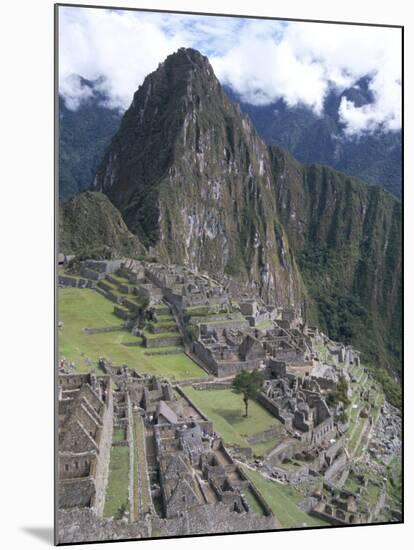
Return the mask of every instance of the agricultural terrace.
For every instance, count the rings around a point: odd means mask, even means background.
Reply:
[[[141,373],[147,373],[178,380],[182,380],[207,376],[204,371],[182,352],[166,355],[170,348],[151,348],[150,352],[141,345],[141,339],[134,336],[127,330],[123,330],[94,334],[87,334],[83,328],[97,328],[117,326],[121,327],[121,321],[113,312],[114,304],[92,289],[65,288],[59,290],[58,298],[59,308],[59,320],[64,324],[59,329],[59,356],[75,363],[78,372],[85,373],[96,367],[97,359],[102,356],[116,364],[125,364]]]
[[[130,465],[129,458],[129,448],[126,446],[112,446],[109,468],[109,474],[104,511],[104,516],[111,517],[119,513],[120,508],[124,506],[127,511],[129,504],[128,486],[129,488],[129,469]]]
[[[243,470],[261,493],[277,518],[282,528],[326,526],[329,524],[321,520],[311,516],[299,508],[299,504],[303,499],[303,495],[292,486],[267,479],[258,472],[244,466],[242,466]]]

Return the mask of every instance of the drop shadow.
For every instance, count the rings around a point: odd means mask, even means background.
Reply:
[[[38,539],[51,545],[54,545],[54,532],[53,527],[21,527],[21,530],[26,533],[33,536],[33,537]]]

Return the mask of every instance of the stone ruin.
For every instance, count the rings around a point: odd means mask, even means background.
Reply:
[[[279,314],[278,308],[261,303],[258,299],[254,299],[248,298],[243,297],[239,303],[240,310],[242,314],[246,319],[251,327],[258,327],[262,323],[275,320]]]
[[[109,376],[97,378],[95,373],[85,375],[73,374],[59,376],[59,394],[58,407],[59,429],[58,460],[58,508],[70,508],[85,507],[90,508],[98,515],[102,514],[104,503],[113,425],[113,402],[112,395],[113,383]]]
[[[313,445],[319,444],[323,441],[331,438],[335,434],[334,417],[318,390],[318,386],[308,378],[302,379],[294,377],[266,380],[262,391],[258,397],[259,402],[282,422],[289,433],[297,437],[303,442]]]
[[[276,520],[260,493],[230,457],[208,418],[188,399],[179,387],[173,388],[168,381],[151,376],[140,375],[125,366],[114,366],[101,359],[99,365],[106,375],[60,375],[59,380],[59,477],[58,485],[59,505],[58,523],[60,543],[87,540],[119,539],[125,534],[133,538],[148,537],[154,528],[169,535],[231,531],[272,529],[277,526]],[[129,508],[123,520],[104,518],[103,513],[108,476],[111,445],[128,445],[131,469],[136,452],[141,467],[129,474]],[[112,433],[114,428],[123,430],[124,439],[112,441]]]
[[[216,329],[211,331],[202,330],[199,338],[194,344],[194,352],[215,376],[220,377],[231,375],[244,370],[250,370],[257,369],[264,366],[265,354],[263,347],[260,341],[252,335],[241,332],[233,329],[226,328],[221,331]]]
[[[369,522],[370,518],[370,514],[367,506],[362,504],[358,496],[352,492],[342,489],[336,489],[325,483],[324,486],[325,492],[317,492],[313,495],[318,503],[309,513],[314,516],[324,520],[334,525],[346,525],[363,524]]]
[[[242,296],[236,305],[227,289],[209,277],[186,268],[128,260],[121,263],[114,272],[130,281],[122,289],[128,298],[114,297],[129,321],[141,311],[134,299],[146,301],[146,315],[156,321],[158,315],[173,316],[178,337],[185,339],[186,324],[190,317],[199,330],[190,350],[203,368],[218,378],[232,376],[241,370],[261,369],[266,378],[258,401],[285,426],[286,436],[270,453],[262,465],[269,476],[296,484],[312,476],[320,476],[329,483],[345,480],[350,463],[335,416],[338,412],[329,408],[323,397],[337,386],[340,375],[352,381],[354,369],[360,365],[359,351],[332,341],[315,328],[304,324],[300,308],[267,306],[258,299]],[[126,441],[133,448],[131,430],[138,417],[144,434],[142,442],[146,459],[145,474],[140,483],[150,496],[148,506],[140,509],[138,514],[130,507],[130,522],[146,537],[153,527],[167,534],[217,532],[226,517],[226,531],[238,530],[242,524],[249,525],[249,530],[273,528],[275,521],[259,493],[228,454],[220,439],[214,436],[213,426],[197,407],[166,380],[138,374],[127,367],[104,364],[105,379],[115,383],[112,408],[113,426],[125,426]],[[67,476],[60,481],[65,496],[60,507],[62,514],[77,513],[82,510],[92,513],[101,527],[108,522],[101,517],[105,488],[104,455],[110,458],[104,440],[97,434],[94,466],[76,474],[75,462],[68,464]],[[364,523],[368,516],[357,495],[332,489],[314,496],[313,514],[334,524]],[[369,445],[369,455],[391,455],[399,440],[394,424],[380,424],[380,438]],[[109,272],[97,282],[100,290],[110,294],[110,285],[105,290],[105,281],[115,285],[116,277]],[[289,471],[282,464],[296,457],[302,467]],[[78,414],[85,421],[92,405],[82,402]],[[329,354],[321,360],[314,342],[323,344]],[[69,493],[72,485],[79,494],[77,502]],[[86,388],[81,399],[93,401]],[[69,401],[69,393],[61,392],[62,401]],[[87,264],[84,269],[97,269],[97,265]],[[97,383],[85,378],[86,387]],[[123,529],[117,525],[114,539]],[[252,510],[262,509],[261,515]]]
[[[221,440],[212,435],[208,428],[195,422],[173,426],[169,423],[155,427],[155,447],[160,470],[160,489],[165,517],[170,518],[183,515],[188,509],[197,508],[201,514],[203,507],[211,508],[220,505],[233,514],[240,515],[252,514],[257,517],[257,523],[265,528],[272,524],[273,514],[261,495],[228,454]],[[256,510],[261,509],[260,513],[252,510],[253,502]]]
[[[229,296],[225,289],[206,275],[195,273],[183,266],[177,266],[157,264],[149,264],[146,268],[145,273],[148,279],[161,289],[165,298],[181,312],[185,308],[194,306],[207,305],[224,304],[228,302]]]

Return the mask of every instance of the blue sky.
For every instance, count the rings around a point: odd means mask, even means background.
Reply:
[[[375,99],[371,105],[359,107],[344,99],[339,108],[339,114],[350,136],[379,129],[398,130],[401,124],[401,66],[400,31],[396,29],[236,18],[141,12],[71,7],[60,7],[59,12],[59,40],[60,90],[69,108],[76,109],[92,92],[83,86],[73,74],[93,79],[103,76],[102,88],[109,98],[109,104],[122,110],[129,106],[133,94],[148,73],[153,71],[166,56],[183,46],[196,48],[208,56],[216,74],[222,83],[230,85],[247,102],[258,105],[269,104],[281,98],[290,106],[304,105],[319,115],[323,110],[323,100],[331,89],[342,90],[353,85],[363,76],[369,75],[371,90]]]

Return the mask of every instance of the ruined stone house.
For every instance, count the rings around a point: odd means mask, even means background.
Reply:
[[[87,507],[93,509],[97,515],[102,515],[104,503],[113,426],[113,384],[109,376],[97,377],[93,373],[83,375],[79,374],[59,375],[59,436],[58,459],[58,492],[59,508]]]

